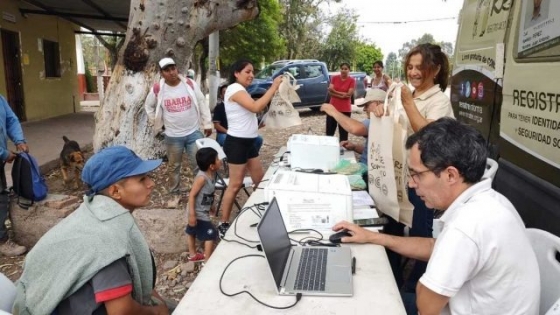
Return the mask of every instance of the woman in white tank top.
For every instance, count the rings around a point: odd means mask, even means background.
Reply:
[[[392,81],[387,75],[383,73],[384,65],[383,67],[383,62],[378,60],[374,62],[373,67],[373,72],[374,76],[372,79],[371,84],[371,88],[376,88],[381,89],[385,91],[387,91],[388,87],[391,85]]]
[[[242,187],[246,170],[250,175],[253,183],[256,187],[262,179],[264,171],[254,144],[255,140],[258,136],[258,126],[256,113],[261,112],[270,102],[281,82],[281,76],[277,76],[271,86],[261,98],[255,101],[245,89],[253,82],[254,75],[252,62],[245,60],[240,60],[232,65],[230,72],[229,83],[224,96],[224,103],[228,124],[228,130],[224,146],[224,151],[228,159],[230,181],[223,198],[223,209],[221,223],[218,229],[223,235],[229,226],[230,213],[237,194]]]

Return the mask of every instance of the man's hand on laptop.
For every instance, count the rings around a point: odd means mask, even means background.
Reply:
[[[349,237],[344,237],[341,239],[342,243],[371,243],[372,234],[378,234],[367,230],[355,224],[346,221],[342,221],[333,226],[332,231],[339,232],[345,229],[353,236]]]

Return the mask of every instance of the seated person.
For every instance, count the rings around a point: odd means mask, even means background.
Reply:
[[[58,315],[77,314],[170,314],[169,307],[154,289],[156,278],[156,268],[149,246],[132,216],[133,210],[148,205],[155,183],[147,174],[161,165],[161,160],[143,160],[125,146],[114,146],[103,149],[87,161],[82,172],[82,179],[90,188],[78,209],[43,235],[26,257],[22,275],[17,283],[17,293],[13,310],[13,314],[54,314]]]
[[[352,236],[342,238],[342,242],[371,243],[384,246],[404,256],[428,262],[427,269],[418,282],[415,293],[402,294],[408,314],[484,314],[488,315],[515,314],[538,314],[540,299],[540,279],[538,263],[525,229],[525,225],[513,205],[504,196],[492,189],[492,178],[483,177],[486,167],[487,152],[485,139],[476,129],[450,118],[441,118],[428,124],[407,139],[406,147],[410,154],[408,165],[410,175],[408,183],[425,202],[428,207],[444,212],[441,218],[443,228],[437,239],[424,237],[402,237],[369,231],[348,222],[340,222],[332,228],[336,231],[346,228]]]
[[[353,143],[347,140],[341,142],[341,146],[348,150],[352,150],[360,155],[359,163],[360,162],[367,165],[367,139],[369,128],[370,119],[369,118],[374,108],[380,104],[384,103],[386,92],[380,89],[371,89],[367,91],[364,101],[361,105],[356,105],[359,107],[363,107],[363,111],[367,114],[367,118],[361,122],[357,121],[357,120],[347,116],[340,112],[331,104],[323,104],[321,107],[321,111],[334,118],[337,122],[341,126],[350,133],[357,136],[363,136],[366,140],[361,144]]]
[[[224,84],[219,87],[218,92],[218,99],[219,101],[214,110],[213,117],[214,128],[215,128],[217,133],[216,137],[216,141],[223,147],[227,133],[228,123],[224,104],[223,99],[226,89],[228,85]],[[254,145],[258,153],[263,143],[263,139],[261,135],[258,135]],[[260,124],[259,127],[260,128],[264,127],[264,124]]]

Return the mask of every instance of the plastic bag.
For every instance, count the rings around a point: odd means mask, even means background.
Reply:
[[[348,175],[357,175],[361,176],[363,174],[367,172],[367,167],[365,164],[361,163],[353,163],[348,160],[343,159],[338,162],[338,163],[331,171],[335,172],[339,174]]]

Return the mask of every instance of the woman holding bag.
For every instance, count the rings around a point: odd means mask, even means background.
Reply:
[[[228,121],[227,134],[223,148],[228,160],[230,181],[225,191],[222,205],[223,209],[221,221],[218,227],[219,231],[223,236],[229,227],[230,215],[234,201],[243,183],[243,179],[247,170],[250,175],[255,188],[262,179],[264,172],[257,149],[254,144],[258,136],[258,122],[256,114],[264,109],[269,103],[282,82],[282,76],[276,77],[271,86],[263,96],[257,100],[252,99],[246,89],[252,82],[254,77],[252,62],[245,60],[238,60],[231,68],[229,79],[229,85],[226,90],[223,100]]]
[[[411,91],[405,84],[401,88],[401,101],[409,122],[407,136],[411,135],[429,123],[443,117],[454,117],[449,98],[443,92],[448,86],[449,61],[439,45],[423,44],[412,49],[405,58],[404,69],[407,76],[407,80],[415,90]],[[425,237],[432,237],[432,229],[434,214],[433,209],[427,209],[421,196],[416,196],[414,189],[408,189],[409,200],[414,206],[412,225],[408,236]],[[413,269],[405,284],[403,281],[400,263],[401,259],[400,255],[388,251],[389,258],[398,285],[405,292],[414,292],[417,281],[425,271],[427,263],[416,261]],[[404,225],[390,218],[390,223],[383,229],[386,233],[403,236],[404,232]],[[374,116],[380,117],[384,115],[383,103],[373,109]],[[409,174],[416,183],[422,181],[423,173]]]

